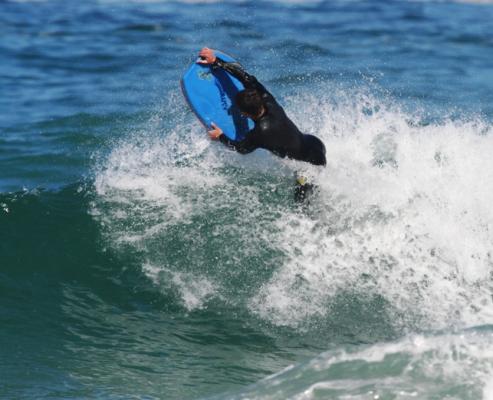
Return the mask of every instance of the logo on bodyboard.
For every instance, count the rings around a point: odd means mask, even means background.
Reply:
[[[210,71],[199,70],[197,74],[200,80],[206,80],[211,81],[213,78],[213,76]]]

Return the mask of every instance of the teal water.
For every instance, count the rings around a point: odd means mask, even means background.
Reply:
[[[203,1],[92,1],[79,4],[51,0],[45,1],[0,1],[0,259],[0,398],[45,399],[493,399],[492,204],[493,5],[488,2],[408,1],[237,1],[225,2]],[[223,49],[234,55],[272,91],[301,130],[320,136],[327,147],[328,165],[323,171],[259,151],[243,157],[211,142],[182,99],[178,81],[202,45]],[[319,186],[310,204],[301,208],[293,202],[293,174],[302,167]]]

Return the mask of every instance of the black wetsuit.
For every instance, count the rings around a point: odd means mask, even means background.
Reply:
[[[254,76],[250,75],[237,63],[232,63],[216,58],[213,68],[221,68],[228,72],[242,82],[246,89],[256,89],[260,94],[264,102],[265,112],[255,123],[255,127],[240,141],[233,141],[224,134],[220,136],[220,141],[242,154],[250,153],[258,148],[266,149],[279,156],[307,162],[316,165],[326,165],[325,147],[321,140],[314,136],[301,133],[294,123],[289,119],[283,109],[266,89]]]

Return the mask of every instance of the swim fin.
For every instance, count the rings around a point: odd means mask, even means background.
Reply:
[[[296,184],[295,189],[294,198],[296,202],[303,203],[306,199],[313,191],[313,184],[310,184],[305,176],[297,176],[296,179]]]

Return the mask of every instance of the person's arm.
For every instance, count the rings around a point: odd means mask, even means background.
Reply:
[[[250,89],[255,89],[261,94],[270,94],[264,86],[257,80],[255,76],[248,74],[242,67],[239,63],[235,62],[226,62],[218,57],[217,56],[215,61],[212,65],[212,68],[221,68],[229,73],[236,78],[243,84],[245,88]]]
[[[252,152],[258,148],[252,135],[247,135],[243,140],[239,141],[234,141],[228,138],[226,135],[223,134],[219,136],[219,141],[227,146],[241,154],[247,154]]]
[[[214,140],[218,140],[225,145],[241,154],[247,154],[253,151],[259,147],[255,140],[256,136],[255,137],[254,130],[250,131],[244,139],[239,141],[235,141],[228,138],[218,126],[212,123],[212,130],[208,131],[210,138]]]
[[[223,69],[239,80],[247,89],[256,89],[261,95],[264,94],[271,95],[263,85],[257,80],[255,76],[248,74],[238,62],[226,62],[215,55],[213,50],[208,48],[203,48],[199,54],[201,59],[197,63],[208,65],[211,65],[212,69],[219,68]]]

